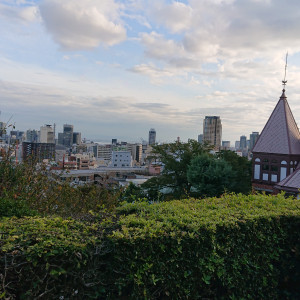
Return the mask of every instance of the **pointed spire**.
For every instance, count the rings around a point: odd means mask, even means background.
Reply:
[[[285,92],[284,88],[282,94],[277,104],[264,128],[255,145],[252,152],[282,154],[293,154],[300,155],[300,133],[286,98]]]

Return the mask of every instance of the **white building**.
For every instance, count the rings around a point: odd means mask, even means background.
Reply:
[[[124,167],[132,167],[132,160],[131,151],[112,151],[112,156],[111,167],[115,167],[119,168]]]
[[[39,142],[42,143],[55,143],[55,139],[53,127],[52,129],[51,125],[40,126]]]

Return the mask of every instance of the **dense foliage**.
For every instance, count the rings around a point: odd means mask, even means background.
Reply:
[[[92,210],[96,212],[102,209],[103,204],[108,209],[113,209],[118,202],[120,190],[109,190],[94,185],[90,185],[75,187],[71,185],[69,181],[62,182],[59,178],[59,176],[51,172],[42,164],[38,165],[28,162],[17,164],[13,163],[8,156],[4,156],[0,163],[0,218],[4,216],[30,216],[40,214],[45,215],[54,214],[64,216],[80,217],[85,216]]]
[[[150,159],[162,164],[163,168],[162,174],[149,180],[143,184],[139,194],[141,198],[146,195],[148,199],[157,201],[184,198],[190,196],[200,197],[213,196],[218,196],[225,192],[231,192],[247,194],[251,192],[251,162],[247,158],[238,156],[237,154],[231,151],[222,151],[214,155],[209,152],[213,148],[207,144],[201,144],[194,140],[189,140],[188,143],[175,142],[167,144],[157,145],[153,147],[153,155]],[[135,191],[136,196],[138,191]]]
[[[225,192],[223,191],[231,191],[233,186],[233,180],[232,180],[235,175],[235,173],[230,165],[225,160],[209,156],[207,152],[192,159],[187,171],[187,178],[192,187],[191,192],[194,196],[211,197],[215,196],[219,196]]]
[[[299,253],[300,249],[300,201],[292,198],[285,199],[283,195],[274,196],[256,195],[224,195],[223,197],[198,200],[190,199],[150,204],[146,201],[131,203],[125,203],[117,209],[116,215],[108,218],[97,218],[92,222],[80,222],[69,219],[32,217],[3,219],[0,223],[0,293],[2,297],[57,299],[62,296],[66,299],[125,299],[129,297],[133,299],[196,299],[206,298],[217,299],[298,299],[300,295]]]

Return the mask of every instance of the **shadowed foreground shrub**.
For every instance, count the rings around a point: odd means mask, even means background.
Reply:
[[[297,299],[300,295],[299,253],[300,247],[300,200],[286,199],[281,195],[275,196],[253,195],[226,195],[220,199],[213,198],[201,200],[192,199],[154,204],[144,202],[125,204],[117,210],[117,218],[103,220],[90,225],[70,219],[29,217],[21,219],[3,219],[0,224],[0,296],[5,297],[32,299],[38,297],[45,299],[57,299],[62,296],[66,299],[197,299],[205,298],[214,299]]]

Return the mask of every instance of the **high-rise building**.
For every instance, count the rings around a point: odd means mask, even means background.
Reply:
[[[81,133],[79,132],[73,132],[73,144],[79,145],[80,143],[81,145]]]
[[[27,142],[23,142],[22,144],[23,160],[25,161],[29,159],[31,159],[37,162],[40,162],[44,160],[44,159],[55,160],[55,144],[53,143],[41,143]]]
[[[39,142],[42,143],[55,143],[54,131],[51,125],[40,126]]]
[[[203,143],[203,134],[199,134],[198,137],[198,143]]]
[[[219,150],[221,146],[222,131],[222,127],[221,120],[219,116],[206,116],[203,123],[203,142],[207,142],[211,145],[213,145],[215,150]]]
[[[67,147],[71,147],[73,144],[74,137],[73,134],[73,125],[65,124],[63,126],[63,133],[58,133],[58,144],[63,145]],[[76,133],[76,139],[80,139],[80,143],[81,141],[81,135],[80,133]]]
[[[154,128],[151,128],[149,131],[149,145],[154,145],[156,142],[156,132]]]
[[[30,129],[26,131],[26,141],[29,142],[38,142],[38,131],[36,130],[32,130]]]
[[[73,125],[65,124],[63,126],[64,141],[64,145],[67,146],[72,146],[73,142]]]
[[[251,152],[259,136],[259,132],[252,132],[252,134],[250,134],[250,140],[249,149]]]
[[[241,135],[243,136],[240,136],[240,150],[246,150],[247,148],[247,137],[245,135]]]

